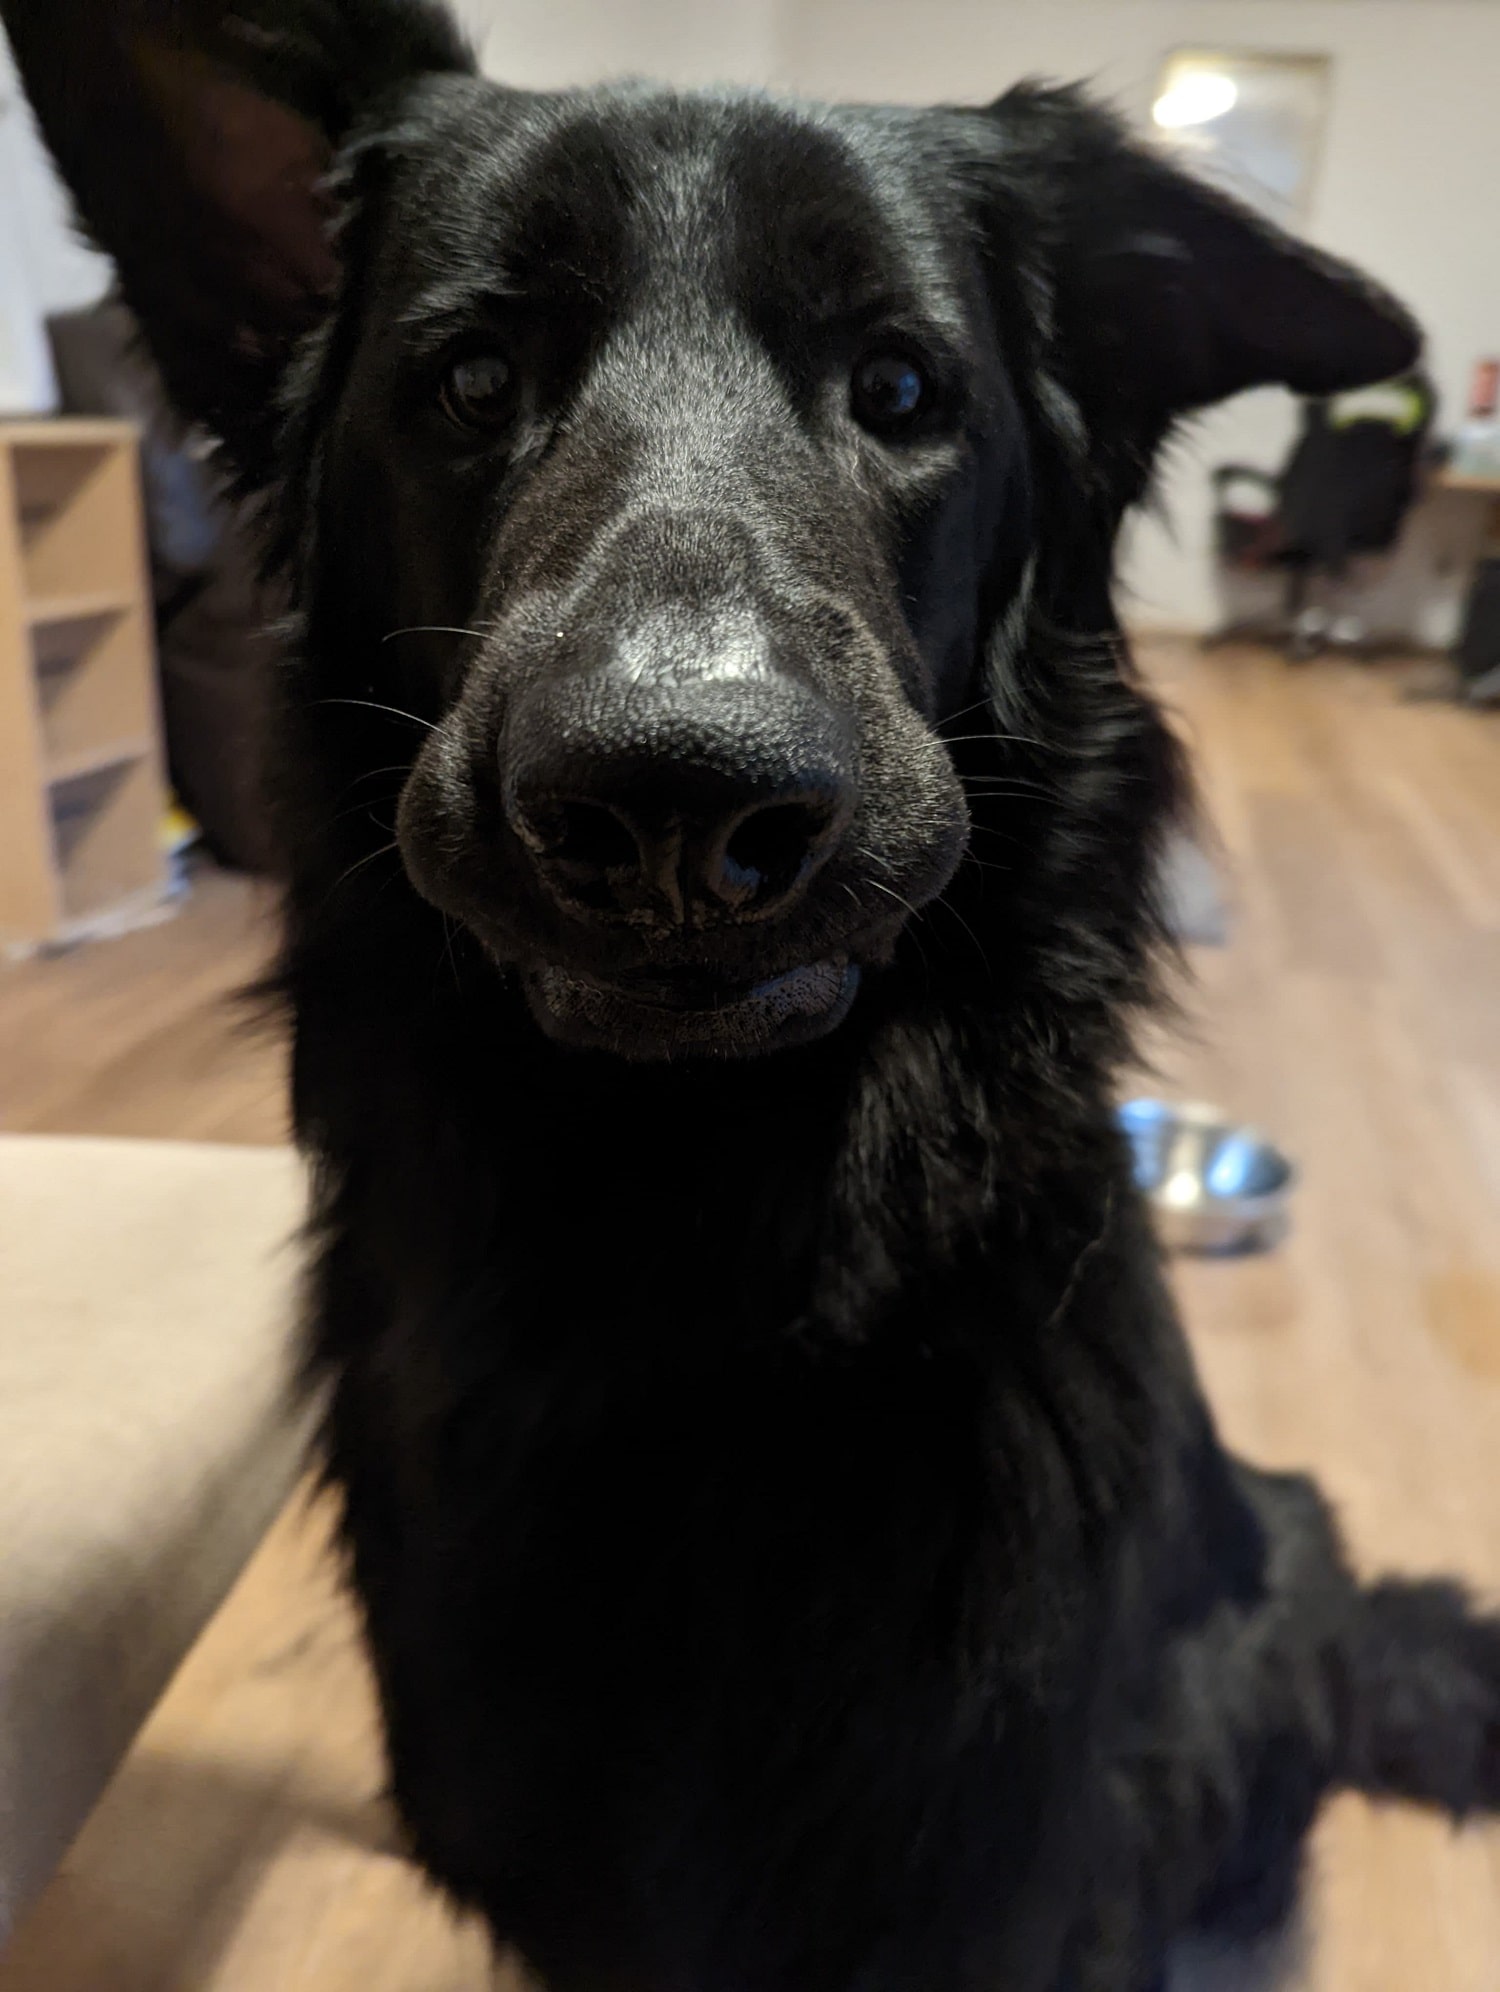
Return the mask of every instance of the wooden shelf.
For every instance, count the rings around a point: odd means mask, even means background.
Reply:
[[[46,772],[46,781],[49,788],[113,768],[123,766],[153,756],[157,744],[149,735],[104,744],[50,760]]]
[[[129,422],[60,420],[0,422],[0,940],[59,943],[133,916],[164,896],[168,878],[159,833],[165,804],[151,595],[140,498],[136,429]]]
[[[30,447],[113,448],[124,446],[133,450],[139,439],[140,431],[137,424],[124,419],[75,417],[49,418],[0,418],[0,448]]]
[[[101,591],[33,598],[24,605],[24,617],[30,626],[90,620],[123,613],[137,605],[138,597],[124,590]]]

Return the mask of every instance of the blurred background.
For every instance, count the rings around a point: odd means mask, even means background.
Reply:
[[[1500,0],[466,0],[461,10],[489,74],[537,88],[632,75],[860,99],[986,101],[1023,76],[1085,81],[1171,156],[1379,278],[1416,312],[1429,341],[1418,373],[1322,404],[1256,391],[1190,425],[1169,452],[1155,505],[1127,531],[1121,593],[1142,668],[1196,755],[1202,823],[1172,854],[1172,901],[1195,977],[1186,1005],[1126,1089],[1161,1101],[1140,1126],[1199,1102],[1236,1155],[1274,1153],[1286,1196],[1252,1252],[1178,1255],[1173,1273],[1198,1358],[1230,1441],[1265,1463],[1318,1468],[1367,1567],[1451,1568],[1500,1589]],[[0,1541],[45,1536],[58,1633],[44,1663],[0,1686],[0,1945],[0,1992],[455,1992],[487,1982],[479,1948],[424,1896],[391,1842],[363,1662],[324,1555],[327,1515],[290,1504],[294,1456],[274,1418],[267,1339],[287,1312],[264,1267],[297,1208],[280,1031],[247,1032],[233,994],[263,969],[275,928],[257,750],[268,597],[206,460],[205,440],[178,434],[107,290],[108,267],[75,240],[0,41],[0,1235],[52,1253],[0,1349]],[[1500,1983],[1500,1841],[1348,1802],[1334,1808],[1314,1852],[1313,1951],[1297,1984],[1321,1992],[1493,1992]],[[6,1811],[7,1747],[23,1733],[50,1766],[51,1813]],[[35,1473],[17,1497],[3,1471],[8,1351]],[[98,1482],[80,1468],[80,1403],[116,1403]],[[122,1292],[154,1326],[128,1348],[109,1343]],[[191,1235],[202,1290],[163,1285]],[[114,1244],[78,1245],[82,1214],[113,1213]]]
[[[545,87],[634,73],[693,85],[728,80],[846,98],[979,101],[1024,75],[1089,80],[1149,133],[1173,53],[1311,60],[1318,84],[1290,115],[1302,114],[1300,183],[1281,218],[1374,271],[1413,307],[1429,332],[1431,373],[1450,429],[1465,414],[1476,362],[1500,348],[1490,236],[1500,173],[1500,124],[1494,114],[1495,77],[1500,74],[1500,8],[1486,0],[944,0],[736,0],[468,0],[461,10],[488,72],[520,86]],[[1138,527],[1124,569],[1138,620],[1156,629],[1199,630],[1220,613],[1213,582],[1214,500],[1205,467],[1227,460],[1280,468],[1297,427],[1291,397],[1264,390],[1214,414],[1180,451],[1164,484],[1164,517]],[[15,107],[14,75],[0,66],[0,177],[19,196],[0,217],[0,377],[25,366],[36,345],[34,316],[91,303],[108,281],[103,264],[71,242],[51,175]],[[1370,605],[1374,622],[1440,646],[1457,634],[1475,525],[1473,508],[1434,499],[1414,523],[1400,564]],[[1274,108],[1255,137],[1276,144]],[[1250,92],[1243,67],[1232,70],[1243,100]]]

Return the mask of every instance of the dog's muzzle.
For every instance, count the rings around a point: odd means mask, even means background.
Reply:
[[[688,978],[679,987],[611,984],[591,980],[556,966],[529,972],[524,980],[533,1011],[550,1036],[583,1048],[601,1049],[638,1060],[704,1057],[745,1058],[811,1041],[834,1028],[847,1012],[858,990],[859,967],[843,959],[817,962],[776,975],[737,994],[725,989],[713,1000],[708,989]]]

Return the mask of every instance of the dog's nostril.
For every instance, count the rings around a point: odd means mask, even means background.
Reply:
[[[787,890],[798,878],[826,832],[832,811],[821,803],[802,801],[767,806],[752,812],[737,825],[724,845],[722,871],[726,896],[745,897]]]
[[[793,685],[735,678],[653,686],[601,674],[578,684],[566,680],[510,717],[500,748],[502,804],[510,833],[525,847],[537,886],[571,919],[627,921],[636,927],[685,930],[771,918],[803,892],[836,847],[855,798],[843,725],[834,713]]]
[[[528,810],[528,818],[542,855],[551,862],[603,874],[625,868],[634,870],[640,862],[636,836],[620,816],[607,805],[578,800],[557,801]]]

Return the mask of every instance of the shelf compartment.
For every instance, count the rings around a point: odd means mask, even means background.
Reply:
[[[133,607],[136,599],[133,595],[119,591],[95,591],[35,598],[26,603],[25,619],[33,628],[102,618],[126,612]]]
[[[146,755],[68,776],[54,784],[49,791],[54,858],[61,885],[60,900],[65,923],[76,923],[162,893],[165,869],[157,840],[164,799],[153,756]]]
[[[31,629],[30,638],[43,757],[48,770],[125,740],[149,739],[157,730],[150,633],[141,608],[129,606],[50,620]]]
[[[148,736],[104,743],[49,762],[46,777],[48,786],[53,788],[148,757],[154,752],[154,743]]]
[[[140,584],[142,568],[134,450],[112,443],[83,444],[61,441],[10,444],[19,523],[22,596],[27,605],[79,595],[79,577],[88,576],[88,595],[128,600]]]

